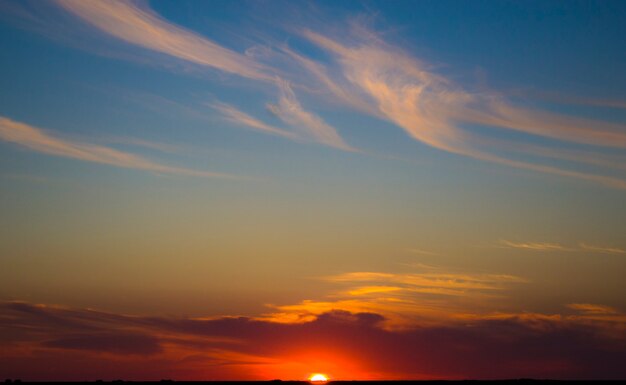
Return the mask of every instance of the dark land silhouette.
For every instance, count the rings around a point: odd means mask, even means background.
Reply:
[[[91,381],[78,381],[66,382],[73,384],[115,384],[158,385],[166,384],[213,385],[223,384],[232,385],[260,385],[264,384],[299,385],[309,385],[313,384],[320,385],[413,385],[473,385],[486,384],[493,385],[497,384],[514,385],[521,385],[530,384],[534,385],[549,384],[559,384],[596,382],[609,384],[626,383],[626,380],[561,380],[539,379],[516,379],[494,380],[421,380],[365,381],[338,381],[318,382],[282,380],[278,379],[266,381],[178,381],[167,379],[156,381],[127,381],[119,379],[110,381],[97,380]],[[18,379],[6,379],[3,383],[28,383],[29,381]],[[53,384],[66,383],[63,381],[52,381],[48,382],[34,381],[31,383],[44,384]]]

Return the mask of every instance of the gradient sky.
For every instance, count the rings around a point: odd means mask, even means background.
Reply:
[[[28,380],[163,379],[303,379],[317,371],[338,379],[400,379],[537,377],[548,378],[626,378],[626,100],[626,1],[316,1],[26,1],[0,0],[0,377]]]

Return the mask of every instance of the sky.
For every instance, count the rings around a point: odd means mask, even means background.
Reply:
[[[307,379],[313,372],[344,380],[513,378],[626,379],[626,43],[626,3],[622,1],[164,1],[0,0],[0,377],[27,380],[218,380]]]

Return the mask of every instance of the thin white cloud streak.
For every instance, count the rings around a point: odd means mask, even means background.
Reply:
[[[156,142],[137,138],[129,137],[112,137],[102,140],[108,143],[122,144],[132,146],[141,147],[149,149],[158,151],[164,153],[175,154],[179,154],[187,151],[184,146],[177,145],[165,143]]]
[[[530,134],[577,143],[619,148],[626,148],[626,126],[607,122],[560,115],[552,113],[515,107],[500,99],[488,98],[480,108],[467,108],[459,110],[458,118],[468,122],[510,129]]]
[[[596,99],[577,99],[570,101],[575,104],[594,106],[610,108],[622,109],[626,109],[626,101],[618,100]]]
[[[270,134],[285,137],[298,142],[311,141],[332,147],[347,151],[357,151],[344,142],[335,129],[326,123],[319,117],[303,109],[288,83],[282,79],[278,79],[277,82],[281,90],[281,96],[278,105],[269,104],[267,108],[285,123],[298,131],[296,132],[287,131],[267,124],[245,113],[230,105],[217,102],[208,105],[221,113],[226,119],[237,124],[242,125],[266,134]]]
[[[409,248],[411,249],[407,249],[407,251],[413,254],[423,255],[432,256],[441,255],[438,253],[434,252],[420,249],[414,248]]]
[[[614,247],[606,247],[586,244],[584,243],[580,243],[579,245],[582,250],[588,251],[604,253],[611,254],[626,254],[626,250]]]
[[[175,174],[202,177],[215,177],[237,179],[241,178],[233,175],[168,166],[154,162],[134,154],[120,151],[112,148],[58,138],[51,135],[38,128],[0,116],[0,139],[9,142],[22,146],[36,152],[90,162],[110,165],[123,168],[136,169],[160,173]]]
[[[56,0],[59,5],[105,33],[132,44],[200,65],[215,68],[222,71],[257,80],[273,81],[273,76],[268,75],[267,68],[247,56],[243,55],[219,45],[206,38],[167,22],[148,9],[144,9],[131,2],[106,0],[96,1],[70,0]]]
[[[530,155],[538,157],[567,161],[621,170],[626,170],[626,157],[617,155],[598,153],[588,151],[554,148],[526,143],[507,141],[499,139],[483,137],[472,137],[470,140],[476,145],[482,147],[490,147],[512,152]]]
[[[342,70],[343,77],[352,84],[349,96],[345,88],[338,88],[331,79],[322,80],[324,84],[330,84],[329,90],[342,100],[353,98],[360,101],[363,96],[369,98],[372,115],[383,116],[403,129],[413,138],[436,148],[486,161],[508,165],[514,167],[591,181],[615,188],[626,189],[626,181],[616,177],[592,174],[550,166],[509,159],[473,147],[474,142],[480,142],[480,136],[460,128],[459,123],[476,123],[521,131],[528,134],[553,138],[572,142],[611,147],[626,148],[626,127],[610,123],[570,117],[544,112],[537,112],[512,106],[502,99],[493,95],[471,94],[443,77],[432,72],[420,61],[379,41],[363,43],[350,47],[314,32],[306,30],[301,34],[312,42],[334,55]],[[324,78],[321,73],[310,65],[305,65],[315,76]]]
[[[289,83],[283,79],[277,78],[276,81],[280,91],[280,96],[277,105],[269,104],[268,107],[272,112],[284,122],[299,131],[300,135],[316,142],[347,151],[354,152],[359,151],[344,142],[335,129],[318,116],[304,109],[296,97]]]
[[[615,247],[611,247],[592,245],[587,244],[582,242],[577,245],[579,246],[569,247],[557,243],[537,242],[514,242],[506,240],[501,240],[500,244],[505,247],[510,248],[521,249],[533,251],[555,251],[578,252],[595,252],[609,254],[626,254],[626,250]]]
[[[237,124],[242,125],[267,134],[271,134],[294,139],[298,138],[294,133],[269,125],[247,114],[228,104],[216,102],[217,103],[210,103],[209,106],[221,113],[226,119]]]
[[[502,164],[517,168],[535,171],[543,173],[574,178],[602,184],[602,185],[618,189],[626,190],[626,180],[609,176],[599,175],[575,171],[544,165],[512,160],[499,156],[482,152],[468,148],[449,149],[450,153],[451,152],[481,160]]]
[[[500,243],[505,246],[511,248],[521,249],[535,251],[573,251],[575,250],[556,243],[538,242],[513,242],[505,240],[501,240]]]
[[[561,104],[566,104],[587,106],[620,109],[626,109],[626,101],[624,100],[583,97],[572,95],[564,95],[556,93],[544,92],[536,92],[533,96],[540,99]]]

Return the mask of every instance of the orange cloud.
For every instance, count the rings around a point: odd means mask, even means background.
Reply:
[[[353,289],[348,292],[349,295],[357,296],[377,293],[385,293],[397,291],[402,290],[402,287],[386,286],[363,286],[365,287],[360,287]]]
[[[385,315],[385,327],[392,329],[411,327],[418,325],[439,325],[458,321],[457,315],[466,313],[468,307],[473,307],[475,311],[486,311],[493,306],[493,302],[502,298],[505,291],[512,285],[527,283],[526,279],[516,276],[501,274],[477,274],[443,271],[436,267],[429,266],[426,271],[409,273],[365,272],[352,272],[319,278],[325,281],[336,284],[339,288],[322,299],[316,300],[304,300],[296,304],[280,305],[269,305],[274,311],[260,318],[285,323],[310,321],[320,314],[335,310],[342,310],[355,313],[370,312]]]

